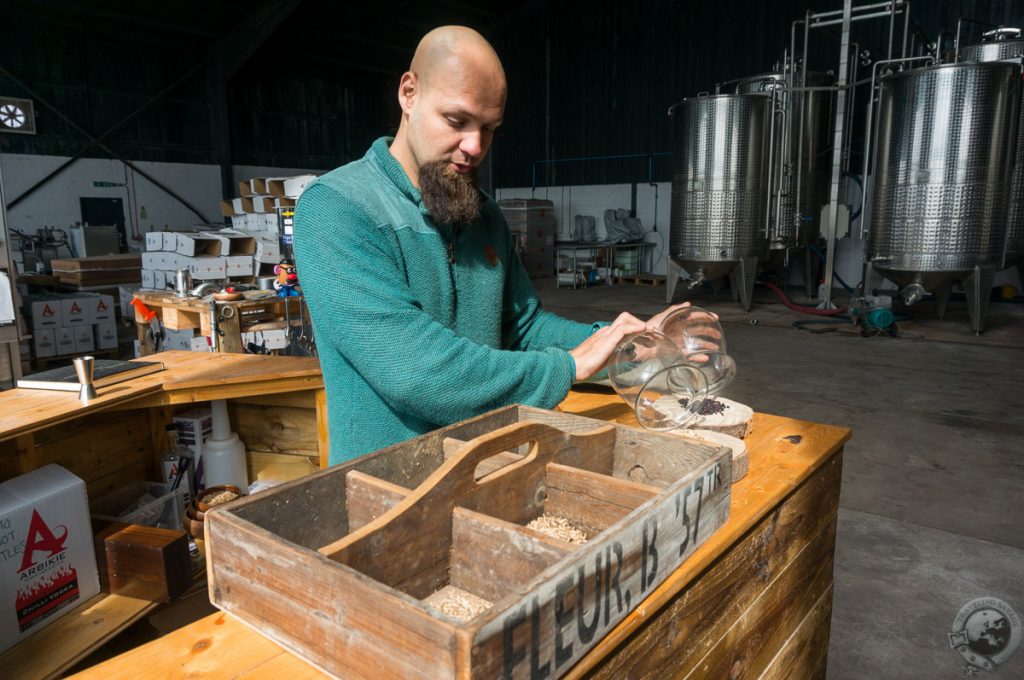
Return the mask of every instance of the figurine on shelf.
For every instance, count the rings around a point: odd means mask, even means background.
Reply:
[[[277,277],[273,285],[279,297],[301,296],[301,289],[299,284],[295,266],[292,260],[288,259],[282,259],[278,265],[275,265],[274,271]]]

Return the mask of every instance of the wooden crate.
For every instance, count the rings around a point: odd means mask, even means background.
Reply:
[[[339,677],[466,678],[562,676],[729,518],[731,452],[665,435],[539,409],[513,406],[453,425],[212,511],[205,518],[211,601],[326,672]],[[559,541],[525,526],[543,514],[563,517],[589,535],[583,546]],[[491,606],[468,620],[453,618],[431,604],[446,594],[462,591],[482,599]]]

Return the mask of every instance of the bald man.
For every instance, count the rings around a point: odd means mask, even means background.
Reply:
[[[503,118],[506,93],[505,73],[493,48],[479,33],[464,27],[447,26],[425,35],[397,89],[402,116],[396,137],[377,139],[363,158],[324,175],[304,192],[296,210],[294,245],[298,269],[313,322],[327,394],[331,465],[502,406],[518,403],[550,408],[564,399],[571,385],[600,371],[622,336],[656,326],[662,314],[645,323],[626,313],[609,325],[575,323],[542,310],[537,295],[517,256],[508,228],[494,200],[477,188],[476,173]]]

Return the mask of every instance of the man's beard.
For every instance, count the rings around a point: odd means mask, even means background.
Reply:
[[[475,167],[469,173],[458,173],[451,167],[449,161],[430,161],[419,168],[419,180],[422,199],[434,222],[438,224],[457,224],[468,225],[480,217],[482,198],[477,188],[477,175]]]

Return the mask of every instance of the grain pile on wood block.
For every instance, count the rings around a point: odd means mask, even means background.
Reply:
[[[575,545],[584,545],[588,539],[586,533],[574,527],[567,519],[544,514],[528,523],[527,527],[555,539]]]
[[[703,403],[696,419],[688,425],[688,428],[715,431],[741,439],[745,438],[752,430],[753,410],[746,405],[721,397],[709,397]],[[687,400],[680,401],[680,408],[687,408]]]
[[[451,617],[463,622],[469,621],[492,607],[492,603],[474,594],[450,585],[437,591],[426,598],[425,603]]]
[[[734,483],[740,480],[747,474],[749,466],[748,450],[746,445],[741,439],[719,432],[708,430],[686,429],[675,432],[680,436],[714,446],[723,446],[729,448],[732,452],[732,479]]]

